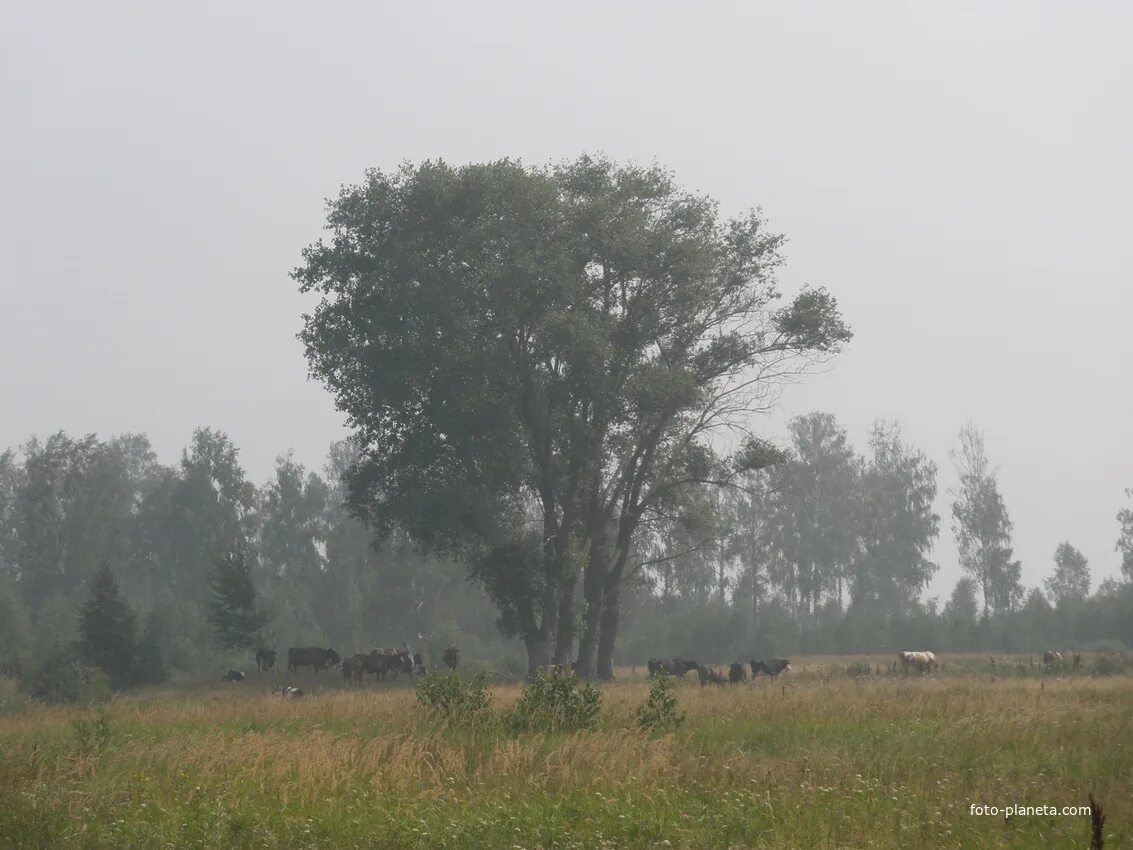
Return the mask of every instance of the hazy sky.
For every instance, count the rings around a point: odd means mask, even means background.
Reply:
[[[838,298],[857,337],[827,373],[788,390],[766,433],[781,438],[786,417],[816,408],[835,412],[861,450],[874,418],[891,418],[940,465],[941,570],[929,594],[946,596],[959,573],[949,523],[950,449],[966,419],[982,428],[1012,517],[1028,586],[1049,574],[1055,545],[1067,538],[1088,555],[1095,579],[1118,571],[1116,514],[1133,482],[1133,285],[1133,109],[1133,5],[1028,2],[1016,3],[302,3],[84,4],[4,3],[0,24],[0,448],[53,432],[146,432],[164,461],[174,462],[195,425],[213,425],[230,433],[253,480],[263,482],[284,449],[319,469],[328,444],[345,433],[326,392],[308,380],[297,333],[305,305],[288,276],[304,246],[320,236],[326,198],[370,168],[439,157],[456,164],[511,156],[537,163],[592,152],[670,166],[685,186],[715,196],[730,214],[756,204],[789,240],[783,288],[825,284]]]

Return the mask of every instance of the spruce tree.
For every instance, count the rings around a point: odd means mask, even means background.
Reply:
[[[258,645],[261,631],[266,621],[266,615],[257,608],[255,587],[252,581],[250,566],[242,549],[232,549],[215,559],[209,575],[208,621],[213,625],[215,642],[224,650],[249,649]]]
[[[89,597],[80,610],[80,629],[79,650],[88,661],[106,673],[112,687],[119,688],[130,683],[137,652],[136,615],[120,592],[109,562],[102,561],[96,572]]]

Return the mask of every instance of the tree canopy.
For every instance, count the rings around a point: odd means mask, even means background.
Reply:
[[[726,221],[713,200],[683,191],[663,168],[619,165],[601,158],[584,158],[538,169],[507,161],[453,168],[438,162],[368,173],[363,184],[345,188],[329,206],[330,239],[310,246],[294,275],[302,290],[323,296],[301,332],[312,374],[327,385],[353,428],[362,453],[351,480],[352,506],[382,529],[401,526],[419,543],[464,551],[502,611],[502,624],[525,637],[531,667],[569,656],[575,582],[584,571],[585,621],[579,668],[590,673],[596,651],[607,675],[617,627],[617,600],[637,528],[651,512],[669,510],[695,486],[725,484],[782,456],[752,432],[750,415],[771,403],[774,384],[835,350],[851,336],[829,293],[808,288],[783,307],[775,281],[783,237],[769,232],[757,211]]]

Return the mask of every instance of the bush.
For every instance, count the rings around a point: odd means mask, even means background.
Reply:
[[[76,748],[79,755],[85,757],[99,757],[107,748],[111,735],[112,729],[108,710],[104,704],[90,719],[83,717],[76,718],[73,722],[72,726],[76,739]]]
[[[513,707],[508,716],[508,725],[515,730],[529,730],[547,732],[588,729],[595,725],[600,706],[600,693],[592,684],[579,682],[572,672],[557,669],[550,671],[538,670],[526,686],[522,696]]]
[[[666,671],[661,670],[652,682],[646,703],[638,708],[636,712],[638,726],[645,731],[650,731],[655,729],[676,727],[685,720],[685,715],[677,711],[677,701],[673,679]]]
[[[476,725],[490,721],[490,696],[486,687],[486,676],[482,673],[475,674],[465,682],[455,672],[447,675],[429,673],[419,680],[416,689],[416,699],[431,717],[463,725]]]
[[[109,680],[104,672],[88,665],[73,653],[63,648],[58,648],[47,656],[43,664],[25,680],[24,685],[33,698],[52,704],[61,704],[97,701],[107,699],[110,694]]]
[[[1092,675],[1099,676],[1117,675],[1123,673],[1133,665],[1130,658],[1123,653],[1106,653],[1095,658],[1091,670]]]

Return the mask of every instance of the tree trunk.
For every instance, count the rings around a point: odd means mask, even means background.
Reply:
[[[574,640],[574,602],[576,579],[571,578],[564,587],[560,596],[557,620],[557,632],[554,650],[551,663],[564,666],[570,663]]]
[[[597,673],[599,678],[606,681],[614,680],[613,663],[613,656],[619,621],[619,605],[618,594],[616,590],[612,593],[606,595],[605,603],[600,614],[600,626],[597,653]]]
[[[583,593],[585,606],[583,633],[580,640],[578,664],[578,674],[580,678],[591,679],[596,676],[596,656],[598,645],[601,613],[603,609],[603,580],[607,565],[603,560],[608,554],[603,544],[605,540],[600,540],[592,547],[584,573]]]
[[[551,648],[543,630],[524,638],[528,656],[528,674],[532,676],[539,668],[544,668],[550,663],[551,655]]]

